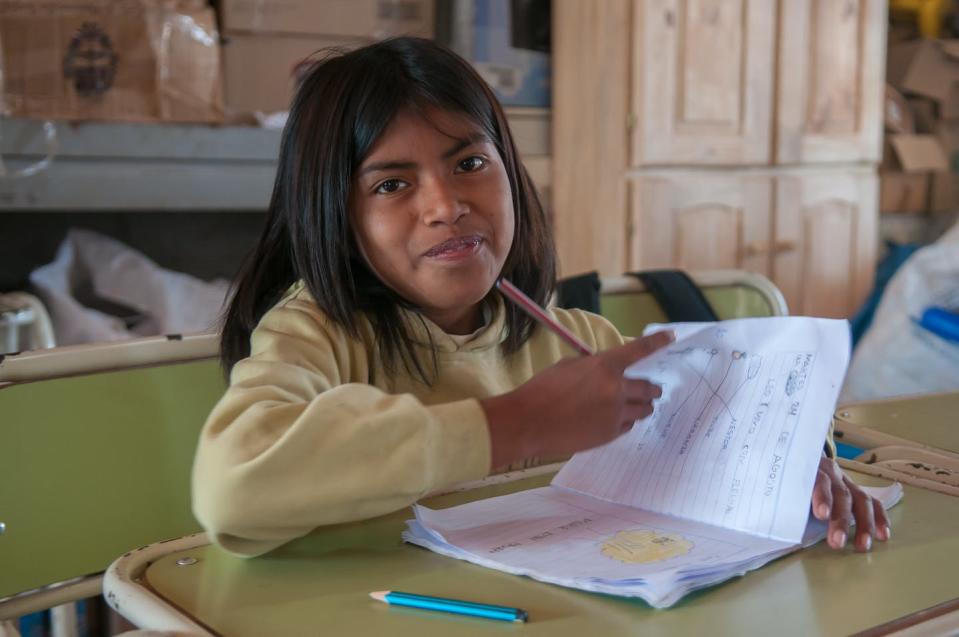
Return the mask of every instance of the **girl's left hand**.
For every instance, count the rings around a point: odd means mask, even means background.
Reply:
[[[812,512],[818,520],[829,521],[827,541],[831,548],[841,549],[845,546],[850,525],[855,521],[855,550],[862,552],[870,550],[873,536],[884,542],[891,537],[890,526],[883,505],[877,500],[867,494],[844,474],[835,460],[824,455],[820,462],[812,497]]]

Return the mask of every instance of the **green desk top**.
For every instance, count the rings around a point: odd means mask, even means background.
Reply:
[[[915,441],[930,446],[959,453],[959,392],[943,393],[913,396],[853,404],[840,407],[836,413],[839,424],[845,422]]]
[[[484,568],[401,543],[400,535],[410,510],[361,523],[324,528],[265,557],[248,560],[238,559],[210,546],[170,554],[154,562],[146,571],[147,584],[169,601],[216,632],[226,635],[413,635],[417,637],[494,634],[519,634],[586,637],[625,635],[731,635],[754,634],[801,635],[843,635],[869,628],[959,596],[959,499],[907,486],[904,500],[890,512],[894,540],[876,545],[870,554],[837,554],[821,543],[719,586],[692,594],[668,610],[654,610],[643,602],[572,590]],[[520,607],[530,612],[530,623],[523,625],[389,607],[368,598],[369,591],[390,589]],[[426,505],[441,507],[546,484],[552,476],[541,476],[432,499]],[[189,556],[199,560],[193,565],[177,566],[176,559]]]

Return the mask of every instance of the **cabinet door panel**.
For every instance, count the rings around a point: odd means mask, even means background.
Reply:
[[[767,163],[770,158],[770,110],[772,95],[774,18],[775,3],[764,0],[637,0],[634,6],[633,89],[633,165],[726,164]]]
[[[639,177],[631,180],[632,221],[630,265],[632,269],[673,268],[692,270],[739,268],[769,275],[769,258],[771,183],[768,177],[728,173],[674,172]]]
[[[790,0],[781,4],[777,109],[777,162],[782,164],[827,161],[879,161],[881,149],[881,114],[884,79],[884,53],[886,0]]]
[[[773,257],[773,280],[781,289],[793,314],[835,317],[848,317],[855,312],[868,294],[872,285],[877,244],[878,184],[876,174],[869,169],[850,168],[843,171],[781,175],[777,177],[774,233],[779,250]]]

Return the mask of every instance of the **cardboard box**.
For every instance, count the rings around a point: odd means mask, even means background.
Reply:
[[[942,40],[920,39],[890,46],[888,50],[887,63],[887,81],[901,92],[927,97],[938,103],[940,119],[959,119],[959,40]]]
[[[885,140],[883,158],[881,166],[884,170],[910,173],[923,172],[945,172],[949,170],[949,162],[937,137],[933,135],[900,134],[898,135],[887,135]]]
[[[213,12],[198,0],[0,0],[0,110],[12,116],[75,120],[221,122],[223,107],[218,37]]]
[[[918,96],[907,98],[907,104],[911,114],[914,125],[914,129],[912,132],[924,134],[935,133],[937,125],[939,121],[939,105],[935,101],[928,98]]]
[[[227,110],[232,116],[251,112],[274,112],[287,110],[295,88],[294,70],[313,53],[328,47],[355,48],[386,37],[401,35],[432,37],[434,30],[434,0],[220,0],[221,16],[224,32],[223,56]]]
[[[936,122],[934,132],[948,160],[948,170],[959,173],[959,121],[952,120]]]
[[[912,107],[905,97],[890,85],[886,83],[884,95],[884,130],[893,133],[916,133]]]
[[[347,37],[377,39],[398,35],[412,35],[431,38],[434,32],[434,0],[220,0],[224,32],[279,34],[320,35],[328,37]]]
[[[892,45],[888,50],[887,65],[887,81],[901,91],[926,96],[943,103],[948,98],[952,83],[959,80],[959,62],[947,55],[942,43],[947,41],[924,39]]]
[[[959,174],[952,172],[948,173],[936,173],[932,175],[929,210],[936,213],[953,212],[959,210]]]
[[[880,213],[923,213],[929,208],[929,195],[931,180],[931,173],[880,172]]]
[[[368,44],[373,40],[308,36],[287,36],[249,35],[233,34],[224,40],[223,48],[224,66],[224,81],[227,109],[231,115],[258,111],[266,113],[288,110],[295,89],[297,68],[317,52],[330,47],[349,49]]]

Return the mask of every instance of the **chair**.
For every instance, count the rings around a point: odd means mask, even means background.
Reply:
[[[40,299],[25,292],[10,292],[0,294],[0,354],[40,348],[51,348],[55,346],[55,342],[52,325],[48,312]]]
[[[115,343],[63,347],[0,357],[0,537],[0,634],[3,621],[101,593],[102,573],[118,555],[156,541],[193,533],[200,528],[191,513],[189,477],[197,439],[204,420],[226,387],[215,358],[219,340],[216,335],[155,337]]]
[[[710,305],[720,319],[785,315],[789,312],[784,298],[776,286],[762,275],[740,270],[713,270],[689,273],[690,277],[702,291]],[[668,322],[667,317],[653,296],[637,278],[629,276],[601,278],[600,299],[600,313],[614,324],[621,333],[628,336],[639,336],[647,324]]]

